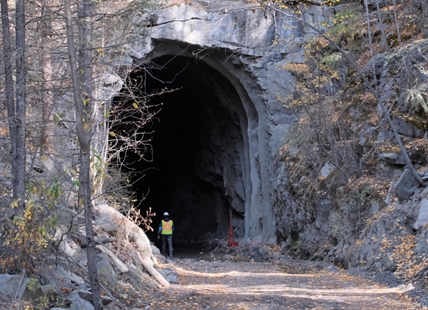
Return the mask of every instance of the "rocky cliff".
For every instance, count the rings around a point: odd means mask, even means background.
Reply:
[[[427,190],[413,175],[406,160],[407,156],[421,179],[427,182],[427,80],[428,46],[426,29],[427,7],[423,0],[401,1],[398,7],[372,1],[366,7],[355,1],[324,4],[319,1],[276,3],[245,1],[216,1],[166,2],[162,7],[135,11],[132,15],[132,38],[121,55],[110,55],[111,60],[97,90],[98,99],[109,101],[111,107],[119,104],[121,95],[132,82],[150,94],[166,87],[165,95],[149,97],[150,102],[162,108],[146,129],[154,132],[149,141],[153,147],[150,160],[143,162],[129,151],[127,165],[144,177],[144,182],[136,181],[133,190],[138,193],[142,210],[152,207],[159,214],[169,211],[177,225],[176,240],[188,244],[204,236],[226,240],[231,222],[238,240],[282,245],[282,251],[310,260],[326,260],[345,268],[362,267],[378,275],[384,272],[423,285],[428,264],[426,257]],[[110,287],[120,286],[120,290],[149,291],[162,284],[141,272],[143,263],[149,270],[159,257],[145,234],[111,207],[101,204],[94,222],[97,229],[101,276]],[[65,103],[58,108],[56,124],[64,167],[42,157],[40,170],[58,171],[64,182],[72,184],[75,148],[72,132],[73,114]],[[61,249],[77,266],[85,264],[79,231],[73,232],[72,237],[61,240]],[[86,285],[77,276],[84,276],[84,271],[84,269],[46,271],[45,277],[67,275],[65,288],[78,287],[83,291]],[[101,152],[108,132],[100,132],[96,147]],[[123,255],[112,252],[102,246],[111,242]],[[400,150],[393,126],[404,145],[405,151]],[[387,123],[383,103],[393,123]],[[75,199],[71,190],[66,203]],[[85,303],[80,295],[74,300]]]
[[[424,180],[427,161],[426,118],[427,44],[425,30],[420,25],[426,22],[426,6],[420,1],[403,1],[397,9],[389,3],[362,5],[353,1],[326,7],[317,3],[270,7],[249,2],[229,1],[197,1],[189,3],[171,4],[165,8],[136,15],[136,26],[147,27],[138,44],[129,46],[128,57],[124,64],[133,65],[163,59],[162,65],[178,72],[179,68],[172,65],[177,59],[182,67],[196,68],[185,80],[206,81],[188,92],[197,95],[195,101],[205,101],[204,109],[194,104],[198,116],[207,115],[197,127],[200,134],[193,137],[199,142],[192,146],[194,164],[187,166],[193,173],[193,181],[189,180],[186,187],[200,189],[199,181],[213,186],[206,200],[193,193],[184,194],[181,188],[170,189],[170,197],[180,197],[188,207],[184,209],[173,199],[162,202],[180,214],[190,212],[196,214],[196,222],[207,218],[207,214],[215,218],[211,232],[224,236],[228,221],[228,208],[233,210],[235,232],[241,237],[261,237],[261,241],[280,242],[284,249],[305,258],[329,260],[343,267],[361,266],[374,272],[391,271],[409,279],[420,278],[425,270],[425,261],[418,256],[425,251],[425,190],[409,172],[391,128],[379,103],[369,90],[374,90],[385,104],[412,163]],[[354,59],[358,71],[344,58],[343,53]],[[317,77],[323,80],[321,87],[311,87]],[[370,85],[362,80],[358,70],[366,77]],[[410,242],[407,251],[400,250]],[[336,45],[327,42],[329,37]]]
[[[207,224],[197,235],[211,232],[223,237],[228,233],[229,215],[232,211],[235,233],[240,237],[262,237],[264,241],[275,242],[274,191],[275,160],[288,128],[295,119],[294,111],[285,110],[279,96],[292,93],[295,77],[282,67],[287,63],[303,61],[303,50],[301,46],[312,33],[306,25],[252,2],[230,1],[196,1],[189,3],[171,4],[165,8],[149,11],[135,16],[136,27],[146,27],[138,43],[129,46],[127,57],[122,59],[122,65],[144,65],[150,62],[160,65],[165,75],[158,73],[163,81],[174,80],[173,86],[182,87],[175,97],[163,102],[165,111],[173,105],[182,111],[194,111],[193,119],[185,112],[181,123],[164,129],[180,126],[187,133],[187,126],[191,127],[188,134],[169,139],[173,134],[163,136],[164,145],[169,145],[192,136],[191,157],[192,163],[187,165],[184,159],[177,158],[178,166],[186,166],[185,171],[178,173],[165,165],[164,170],[170,183],[177,184],[175,175],[180,174],[181,187],[165,186],[166,197],[155,203],[172,211],[185,226],[195,229],[202,220]],[[320,23],[331,10],[312,4],[305,10],[304,17],[308,21]],[[181,143],[173,149],[179,154],[186,151],[179,151]],[[207,191],[207,184],[209,189],[205,199],[200,193]],[[194,214],[193,218],[186,218],[189,213]],[[163,148],[168,153],[173,151]],[[178,111],[169,114],[177,115]]]
[[[283,248],[309,259],[327,259],[343,268],[362,267],[375,273],[390,272],[407,281],[418,281],[424,285],[423,279],[426,271],[425,249],[425,209],[427,189],[412,175],[404,158],[405,152],[422,180],[427,181],[427,139],[426,97],[420,93],[427,86],[426,53],[427,42],[426,35],[418,25],[406,24],[405,14],[411,12],[420,14],[418,22],[427,21],[426,9],[422,3],[415,1],[404,1],[400,9],[401,19],[397,20],[404,42],[396,43],[397,32],[394,25],[386,22],[391,6],[379,11],[374,7],[369,8],[372,34],[372,55],[369,51],[370,46],[361,45],[361,39],[370,33],[357,33],[346,27],[360,23],[367,25],[363,6],[352,4],[345,5],[342,12],[337,6],[335,18],[346,15],[348,19],[334,25],[326,32],[341,50],[342,54],[335,54],[339,50],[326,43],[318,53],[322,69],[314,67],[314,53],[307,55],[302,71],[307,75],[306,80],[300,77],[307,85],[312,83],[310,69],[318,70],[318,76],[329,77],[317,99],[306,101],[306,110],[296,127],[289,132],[287,141],[280,153],[276,172],[277,180],[275,191],[275,214],[278,240],[282,242]],[[343,52],[353,56],[370,83],[364,80],[347,61],[343,62]],[[406,150],[401,151],[392,126],[394,126]],[[386,105],[390,114],[392,123],[388,123],[381,104]],[[290,68],[298,76],[298,69]],[[341,28],[342,34],[338,33],[335,28]],[[374,97],[377,91],[379,98]]]

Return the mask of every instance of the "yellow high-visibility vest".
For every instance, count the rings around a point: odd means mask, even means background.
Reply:
[[[162,230],[161,234],[166,235],[172,235],[173,231],[172,229],[173,223],[172,219],[167,222],[163,220],[162,221]]]

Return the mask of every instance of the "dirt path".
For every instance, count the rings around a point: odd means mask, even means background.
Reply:
[[[192,258],[173,258],[161,266],[164,272],[177,279],[177,284],[173,284],[169,289],[159,292],[148,301],[141,304],[141,309],[218,309],[338,309],[421,309],[416,305],[411,303],[404,295],[405,287],[401,286],[393,288],[382,287],[363,279],[349,276],[342,272],[314,271],[306,270],[302,272],[287,268],[283,265],[274,263],[258,262],[209,261]]]

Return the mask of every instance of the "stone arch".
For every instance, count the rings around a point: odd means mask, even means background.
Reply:
[[[185,102],[178,91],[175,99],[170,96],[166,101],[180,101],[182,105],[196,111],[200,115],[217,113],[217,116],[206,116],[202,124],[195,121],[196,130],[207,135],[204,144],[198,145],[199,151],[191,146],[193,166],[187,166],[186,171],[193,169],[192,176],[184,178],[171,177],[176,172],[164,161],[161,169],[177,182],[184,187],[179,194],[180,187],[176,188],[172,184],[156,185],[165,187],[163,192],[158,190],[153,194],[163,198],[148,200],[147,206],[155,201],[158,207],[153,206],[159,215],[166,210],[176,217],[180,226],[178,239],[189,240],[194,232],[196,238],[212,232],[221,237],[227,236],[229,224],[229,207],[232,211],[235,233],[240,237],[254,237],[263,234],[267,237],[274,228],[273,217],[266,188],[269,181],[266,162],[268,137],[262,137],[265,131],[263,127],[264,109],[263,98],[255,96],[257,84],[242,62],[228,50],[215,48],[203,49],[199,46],[176,41],[157,39],[152,41],[152,48],[143,59],[137,60],[143,62],[152,61],[164,67],[165,72],[161,74],[159,79],[178,88],[181,84],[193,93],[188,94],[190,99],[196,101],[204,96],[204,91],[208,97],[204,104],[212,105],[203,109],[195,102]],[[165,102],[163,109],[177,115],[182,111],[170,102]],[[163,150],[167,153],[173,151],[165,146],[159,146],[154,133],[154,147]],[[173,144],[164,133],[164,143]],[[201,137],[195,135],[191,137],[197,144]],[[188,187],[195,187],[193,193]],[[147,87],[156,87],[155,83]],[[145,186],[149,186],[149,177]],[[177,204],[174,199],[182,201]],[[159,132],[167,130],[163,128]],[[149,168],[145,166],[139,169]],[[160,117],[162,123],[162,113]]]

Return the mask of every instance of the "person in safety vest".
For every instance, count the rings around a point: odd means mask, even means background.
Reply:
[[[164,218],[159,225],[158,234],[158,238],[159,240],[161,235],[162,237],[162,254],[166,256],[166,243],[168,243],[169,253],[169,254],[172,258],[173,253],[172,240],[172,236],[174,229],[174,225],[172,220],[170,220],[168,211],[163,214]]]

